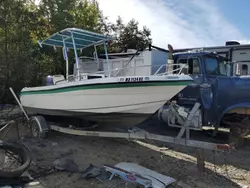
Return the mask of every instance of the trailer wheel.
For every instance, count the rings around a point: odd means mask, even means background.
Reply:
[[[48,124],[47,123],[43,116],[33,116],[30,120],[30,132],[32,136],[39,139],[43,139],[46,138],[47,134],[46,134],[49,130]]]

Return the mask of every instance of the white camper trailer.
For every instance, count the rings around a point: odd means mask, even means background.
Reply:
[[[233,41],[227,41],[224,46],[203,47],[201,47],[201,48],[207,51],[215,52],[222,56],[227,58],[229,62],[233,62],[232,71],[232,75],[235,76],[246,75],[250,75],[250,44],[240,44],[239,42]],[[191,50],[196,49],[201,49],[199,48],[188,48],[184,49],[175,49],[175,52],[179,52]]]

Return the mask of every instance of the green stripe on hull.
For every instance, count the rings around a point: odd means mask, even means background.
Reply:
[[[113,83],[97,84],[87,85],[71,86],[62,88],[50,89],[46,90],[30,91],[25,91],[21,92],[20,96],[24,95],[39,94],[51,94],[55,93],[68,92],[80,90],[100,89],[115,88],[137,87],[159,86],[185,86],[189,84],[191,82],[189,81],[159,81],[157,82],[148,82],[142,83],[144,82],[138,83],[123,83],[125,82],[119,83]]]

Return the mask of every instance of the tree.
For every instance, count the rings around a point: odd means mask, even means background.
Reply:
[[[4,81],[2,85],[1,92],[6,99],[6,92],[8,92],[8,86],[17,87],[21,83],[26,83],[27,79],[25,72],[29,67],[28,65],[30,56],[29,52],[32,51],[31,44],[29,28],[30,24],[33,20],[33,14],[30,14],[28,5],[26,6],[27,1],[23,0],[16,1],[14,0],[6,0],[0,2],[0,41],[2,45],[0,49],[0,65],[2,66],[1,70],[1,74]],[[22,63],[27,61],[27,64]]]
[[[115,51],[126,51],[126,49],[145,49],[151,42],[151,37],[150,39],[151,31],[145,26],[144,25],[142,30],[139,30],[139,22],[134,19],[130,20],[125,26],[122,19],[119,15],[115,25],[113,25],[109,26],[113,29],[115,41],[111,44],[111,48]]]

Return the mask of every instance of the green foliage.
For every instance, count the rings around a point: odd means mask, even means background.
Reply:
[[[50,74],[65,74],[65,62],[64,62],[61,49],[56,51],[49,47],[40,48],[36,40],[42,40],[54,33],[68,27],[76,27],[113,36],[115,40],[110,43],[110,52],[120,52],[128,48],[146,48],[150,41],[150,30],[145,27],[141,30],[138,27],[138,22],[131,20],[126,26],[119,16],[115,24],[109,22],[100,10],[98,4],[95,0],[41,0],[39,5],[35,5],[33,0],[2,0],[0,3],[0,88],[0,103],[13,101],[13,97],[10,95],[9,88],[10,86],[18,93],[23,87],[41,85],[46,76]],[[73,67],[74,59],[73,53],[69,52],[70,63],[70,67]],[[93,50],[92,48],[82,55],[87,55],[92,54]],[[99,52],[103,52],[103,48],[99,47]]]
[[[132,19],[133,20],[129,21],[127,25],[124,25],[124,24],[121,17],[118,17],[116,24],[117,25],[113,25],[112,27],[114,34],[115,39],[116,39],[112,45],[110,46],[115,48],[114,51],[119,51],[129,49],[134,49],[132,48],[139,49],[144,49],[151,43],[150,34],[151,36],[151,31],[145,26],[144,25],[143,30],[139,30],[138,26],[139,24],[136,20]]]

